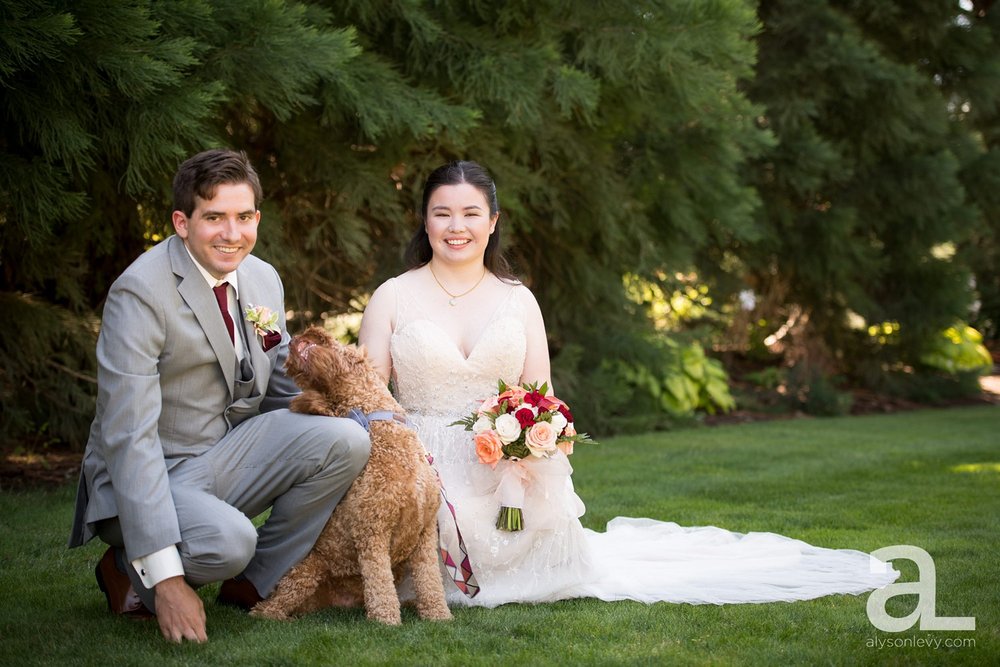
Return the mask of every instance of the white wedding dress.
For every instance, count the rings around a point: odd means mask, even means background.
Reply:
[[[583,528],[579,520],[585,507],[574,491],[567,464],[564,474],[536,479],[525,492],[524,531],[508,532],[494,528],[500,502],[494,496],[505,461],[496,470],[477,461],[471,433],[450,423],[471,413],[483,400],[496,393],[498,378],[515,385],[519,379],[525,358],[524,287],[512,287],[467,358],[394,279],[397,299],[396,325],[390,343],[396,397],[407,412],[434,461],[456,514],[481,591],[470,600],[446,577],[448,604],[491,607],[510,602],[534,603],[581,597],[602,599],[724,604],[803,600],[839,593],[859,594],[886,585],[899,573],[861,551],[823,549],[772,533],[736,533],[714,527],[682,527],[670,522],[620,517],[610,521],[604,533]],[[455,529],[450,516],[443,508],[441,530]]]

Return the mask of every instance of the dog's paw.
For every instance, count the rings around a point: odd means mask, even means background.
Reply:
[[[440,621],[445,621],[452,620],[453,617],[447,605],[440,608],[435,608],[428,610],[419,610],[418,613],[423,620]]]
[[[387,625],[394,626],[398,626],[402,624],[401,614],[398,608],[390,609],[372,610],[368,610],[366,615],[368,619]]]
[[[290,616],[282,609],[272,604],[268,604],[267,600],[258,603],[249,611],[249,615],[258,618],[264,618],[272,620],[289,620]]]

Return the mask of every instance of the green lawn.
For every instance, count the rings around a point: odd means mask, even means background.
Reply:
[[[213,604],[217,586],[204,588],[211,640],[205,645],[169,645],[159,637],[155,623],[129,621],[109,616],[91,573],[103,549],[97,542],[71,552],[64,547],[71,515],[72,489],[0,494],[0,664],[187,665],[438,664],[1000,664],[1000,407],[975,407],[863,417],[782,421],[610,439],[596,447],[579,447],[573,459],[577,489],[587,503],[586,526],[598,528],[615,515],[646,516],[691,525],[719,525],[736,531],[775,531],[822,546],[871,550],[894,544],[918,545],[934,557],[937,573],[937,616],[975,616],[974,632],[909,631],[897,634],[878,631],[866,620],[866,596],[835,596],[807,602],[714,606],[573,601],[537,606],[510,605],[493,610],[459,610],[450,624],[423,623],[406,609],[402,628],[384,628],[365,621],[360,610],[330,610],[288,623],[257,620]],[[892,614],[904,617],[916,604],[910,596],[890,602]],[[932,648],[913,644],[971,639],[975,646]],[[907,561],[896,561],[904,580],[914,580],[917,570]]]

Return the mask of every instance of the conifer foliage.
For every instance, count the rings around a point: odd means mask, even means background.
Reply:
[[[796,303],[819,344],[811,346],[819,364],[850,371],[874,357],[879,361],[914,363],[928,340],[952,324],[969,319],[970,272],[966,254],[976,237],[997,235],[978,226],[983,210],[975,204],[992,198],[982,186],[995,172],[983,168],[996,159],[974,123],[995,120],[1000,81],[991,24],[997,17],[980,16],[970,3],[881,0],[762,0],[758,9],[765,28],[760,36],[757,74],[749,87],[751,98],[767,108],[759,123],[774,133],[778,144],[755,162],[749,174],[764,203],[757,216],[767,231],[742,256],[757,291],[774,295],[783,315]],[[880,344],[866,332],[885,323],[894,333],[889,345]]]
[[[294,121],[315,126],[311,142],[332,124],[343,134],[402,133],[421,138],[446,123],[461,128],[471,115],[409,85],[386,65],[364,55],[351,26],[333,26],[328,11],[300,3],[186,0],[134,2],[14,0],[0,4],[0,267],[3,276],[0,297],[9,326],[0,344],[1,438],[37,443],[55,439],[80,444],[92,415],[95,378],[93,350],[101,304],[111,281],[141,252],[169,232],[170,178],[180,161],[198,150],[222,144],[248,150],[258,164],[270,195],[297,198],[303,183],[323,175],[312,168],[319,162],[327,170],[352,168],[350,163],[295,142],[294,125],[287,133],[274,130]],[[297,215],[295,237],[307,237],[329,219],[304,201]],[[288,152],[271,151],[281,141],[291,142]],[[364,244],[354,231],[353,251]],[[387,180],[385,171],[370,180]],[[323,194],[310,191],[314,203]]]
[[[897,321],[914,357],[922,340],[967,314],[970,275],[976,275],[983,322],[1000,322],[996,192],[998,120],[997,11],[987,2],[808,0],[643,0],[638,2],[349,0],[326,2],[267,0],[8,0],[0,5],[0,301],[8,328],[0,339],[0,438],[36,444],[59,439],[79,446],[85,439],[95,394],[93,350],[103,299],[112,280],[142,251],[171,232],[169,180],[179,162],[200,149],[222,145],[246,150],[261,174],[265,195],[257,253],[276,264],[285,281],[293,328],[360,303],[378,282],[402,270],[401,250],[418,223],[419,189],[426,174],[447,159],[472,159],[487,165],[496,176],[502,212],[500,230],[518,272],[539,298],[549,328],[556,386],[596,431],[657,426],[666,414],[656,395],[676,356],[625,294],[623,279],[663,282],[692,269],[721,296],[747,285],[807,314],[832,357],[851,355],[845,316],[851,311],[871,322]]]
[[[755,198],[734,172],[744,150],[757,145],[749,107],[735,83],[752,70],[753,8],[738,0],[705,3],[407,2],[310,3],[198,1],[113,3],[5,2],[0,67],[4,94],[0,178],[3,196],[0,256],[4,272],[3,298],[25,311],[55,313],[82,326],[37,325],[44,317],[19,317],[3,344],[9,352],[32,326],[36,347],[3,369],[4,432],[22,438],[47,420],[53,391],[78,408],[53,436],[80,443],[88,420],[94,361],[81,351],[92,347],[101,301],[114,277],[142,250],[169,232],[168,179],[182,157],[213,144],[245,148],[259,167],[267,195],[258,251],[277,264],[285,278],[290,306],[307,317],[344,308],[379,280],[400,270],[400,250],[417,223],[414,208],[423,177],[444,159],[471,158],[490,166],[499,183],[506,240],[518,268],[547,310],[554,349],[590,350],[584,368],[599,368],[600,354],[586,343],[625,335],[637,327],[623,311],[621,277],[626,271],[658,265],[675,228],[699,242],[698,217],[712,216],[720,234],[739,233]],[[74,363],[46,364],[60,356],[73,356]],[[578,370],[567,356],[568,375]]]

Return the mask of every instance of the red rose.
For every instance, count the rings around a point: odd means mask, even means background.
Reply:
[[[572,414],[568,407],[565,403],[561,403],[558,407],[558,411],[564,416],[568,423],[573,423],[574,421]]]
[[[538,407],[542,403],[545,398],[539,391],[533,391],[526,394],[524,398],[524,402],[531,405]]]
[[[513,414],[518,421],[521,428],[524,429],[528,428],[534,424],[535,420],[535,416],[531,410],[527,408],[520,408]]]

